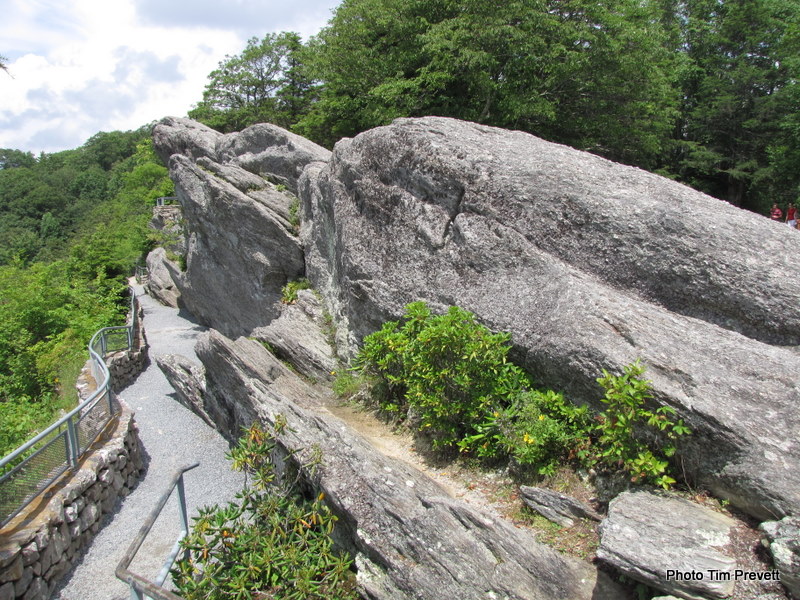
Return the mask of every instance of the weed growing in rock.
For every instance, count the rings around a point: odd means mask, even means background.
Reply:
[[[291,281],[282,287],[282,302],[285,304],[292,304],[296,303],[298,296],[298,291],[308,289],[311,287],[309,280],[302,278],[297,280]]]
[[[345,401],[350,399],[361,390],[364,384],[363,378],[352,374],[352,373],[346,371],[336,373],[336,378],[332,384],[332,388],[337,397]]]
[[[289,206],[289,222],[292,228],[292,232],[296,235],[300,234],[299,233],[300,227],[299,204],[299,199],[296,197],[292,197]]]
[[[322,495],[312,501],[301,498],[293,482],[278,484],[270,457],[275,446],[274,436],[255,425],[247,430],[231,454],[234,469],[246,471],[252,481],[237,496],[237,500],[224,507],[215,506],[201,510],[190,533],[181,543],[189,556],[178,562],[172,572],[174,582],[180,595],[187,600],[219,600],[231,598],[252,600],[265,597],[289,600],[355,600],[358,596],[350,569],[351,559],[333,548],[331,536],[336,519],[324,503]]]

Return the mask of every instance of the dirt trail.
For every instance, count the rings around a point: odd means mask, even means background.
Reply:
[[[523,526],[520,521],[511,517],[522,506],[516,495],[516,487],[508,476],[498,473],[478,472],[466,469],[458,461],[438,460],[418,452],[412,432],[393,427],[377,418],[371,411],[340,402],[331,396],[329,391],[327,397],[326,408],[335,416],[345,422],[372,445],[378,451],[387,456],[400,460],[424,473],[439,484],[454,498],[460,499],[489,513],[494,517],[507,519],[517,526]]]

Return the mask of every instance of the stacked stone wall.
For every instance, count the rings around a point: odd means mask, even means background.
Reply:
[[[139,305],[138,300],[134,300],[134,307],[137,312],[137,326],[134,332],[133,344],[131,349],[108,354],[105,358],[111,377],[112,391],[117,392],[131,383],[146,367],[149,359],[147,343],[143,323],[143,310]]]
[[[37,600],[49,598],[63,576],[73,565],[101,527],[104,515],[111,513],[118,499],[127,496],[137,483],[144,466],[133,411],[121,400],[121,411],[82,460],[76,472],[68,472],[58,480],[42,495],[0,530],[0,600]]]

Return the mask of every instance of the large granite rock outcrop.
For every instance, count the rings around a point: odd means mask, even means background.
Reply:
[[[187,234],[186,271],[175,280],[183,305],[202,321],[230,335],[247,334],[257,327],[266,325],[280,313],[278,305],[282,288],[287,282],[302,276],[305,270],[303,251],[292,222],[292,196],[277,188],[276,183],[295,190],[299,173],[310,162],[328,159],[328,151],[273,125],[257,125],[238,133],[223,135],[188,119],[166,118],[155,126],[153,132],[155,148],[169,166],[183,214]]]
[[[758,517],[773,518],[800,513],[800,386],[800,354],[782,346],[800,343],[800,279],[787,276],[800,249],[798,233],[669,180],[523,134],[440,118],[404,119],[338,143],[328,164],[309,164],[300,181],[302,228],[308,277],[325,298],[337,323],[339,351],[352,355],[363,336],[379,328],[385,320],[399,317],[406,303],[423,298],[440,310],[454,303],[474,312],[489,328],[512,332],[515,358],[543,384],[563,390],[576,401],[596,403],[603,394],[595,380],[603,368],[620,373],[623,366],[641,357],[653,383],[655,402],[672,406],[695,432],[681,448],[682,468],[691,480]]]
[[[491,517],[450,496],[433,481],[405,463],[383,455],[325,410],[317,393],[271,355],[260,343],[243,338],[233,341],[211,331],[201,336],[195,350],[205,366],[204,409],[228,435],[238,435],[239,429],[255,420],[273,422],[279,413],[288,424],[278,438],[285,454],[291,452],[300,464],[321,452],[322,462],[316,470],[303,471],[306,482],[317,492],[324,491],[326,500],[339,518],[336,537],[355,556],[360,588],[365,598],[378,599],[460,598],[465,599],[508,598],[544,600],[601,598],[611,600],[627,596],[602,572],[581,561],[565,557],[533,540],[531,534]]]
[[[181,276],[180,266],[168,258],[165,248],[159,247],[149,253],[146,260],[148,272],[148,279],[146,285],[147,292],[164,305],[176,308],[179,306],[180,291],[176,282]]]
[[[330,343],[326,331],[332,326],[327,321],[320,299],[310,290],[299,290],[295,304],[283,305],[281,314],[267,326],[256,329],[252,334],[253,338],[266,343],[279,358],[287,361],[301,374],[310,379],[320,381],[332,381],[339,366],[338,360]]]
[[[607,562],[626,575],[651,587],[686,599],[725,598],[734,593],[736,560],[726,552],[734,522],[724,515],[677,497],[665,497],[641,491],[623,493],[610,503],[607,517],[600,525],[600,545],[597,552],[598,559]]]

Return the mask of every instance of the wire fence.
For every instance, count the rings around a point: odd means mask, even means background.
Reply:
[[[92,337],[89,346],[91,370],[98,387],[87,399],[52,425],[0,460],[0,526],[4,525],[41,494],[59,477],[70,469],[77,469],[80,458],[95,441],[109,422],[119,411],[120,407],[111,390],[110,374],[104,360],[108,353],[132,348],[137,325],[137,315],[134,292],[131,288],[130,324],[126,326],[103,328]]]

